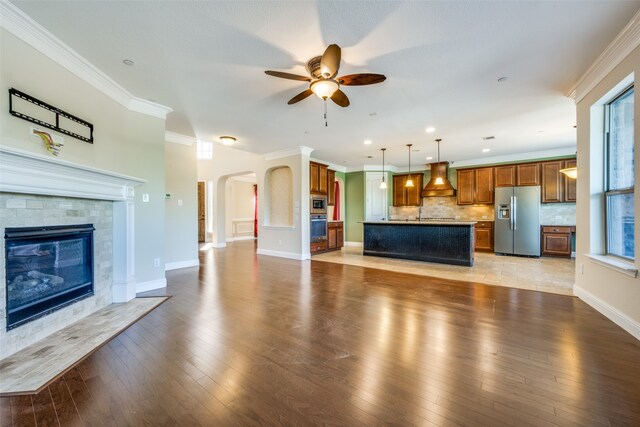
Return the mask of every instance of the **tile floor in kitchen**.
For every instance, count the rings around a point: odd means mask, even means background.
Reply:
[[[362,247],[348,246],[340,250],[312,256],[313,261],[332,262],[401,272],[443,278],[540,291],[566,295],[573,295],[573,290],[575,270],[575,259],[545,257],[541,258],[532,258],[512,256],[499,256],[492,253],[476,252],[474,266],[466,267],[406,260],[368,256],[363,256]]]

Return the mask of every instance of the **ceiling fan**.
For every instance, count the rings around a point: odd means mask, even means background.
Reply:
[[[341,107],[346,107],[350,105],[350,101],[344,92],[340,88],[341,85],[348,86],[360,86],[380,83],[386,80],[386,76],[379,74],[364,73],[348,75],[336,78],[340,66],[341,56],[341,48],[335,44],[331,44],[327,48],[322,56],[317,56],[309,60],[306,65],[306,68],[309,73],[310,77],[276,71],[265,70],[266,74],[276,77],[300,81],[310,82],[309,88],[290,99],[287,104],[292,105],[306,98],[314,93],[324,101],[328,98]]]

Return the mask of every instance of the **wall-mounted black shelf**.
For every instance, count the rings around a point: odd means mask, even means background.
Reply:
[[[10,114],[20,118],[86,142],[93,143],[93,124],[90,123],[62,110],[14,88],[9,88],[9,102]],[[55,116],[48,120],[45,117],[37,118],[32,115],[27,114],[26,111],[21,112],[16,109],[16,103],[14,97],[28,102],[33,105],[46,111],[43,115],[44,116],[49,112]],[[64,120],[68,120],[80,126],[80,129],[86,128],[85,136],[64,128]]]

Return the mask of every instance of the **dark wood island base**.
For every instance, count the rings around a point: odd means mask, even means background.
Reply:
[[[430,262],[473,267],[474,256],[473,243],[473,227],[476,222],[414,222],[392,221],[382,221],[378,222],[364,222],[364,233],[363,254],[368,255]]]

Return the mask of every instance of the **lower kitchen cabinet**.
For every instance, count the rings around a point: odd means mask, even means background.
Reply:
[[[474,229],[474,250],[484,252],[494,252],[494,225],[493,221],[480,221],[475,224]]]
[[[343,222],[339,221],[328,222],[327,231],[327,246],[326,250],[330,251],[340,249],[344,244],[344,227]]]
[[[571,233],[576,229],[571,226],[541,226],[541,256],[571,257]]]
[[[310,247],[310,254],[314,254],[327,251],[327,241],[325,240],[323,241],[311,242]]]

